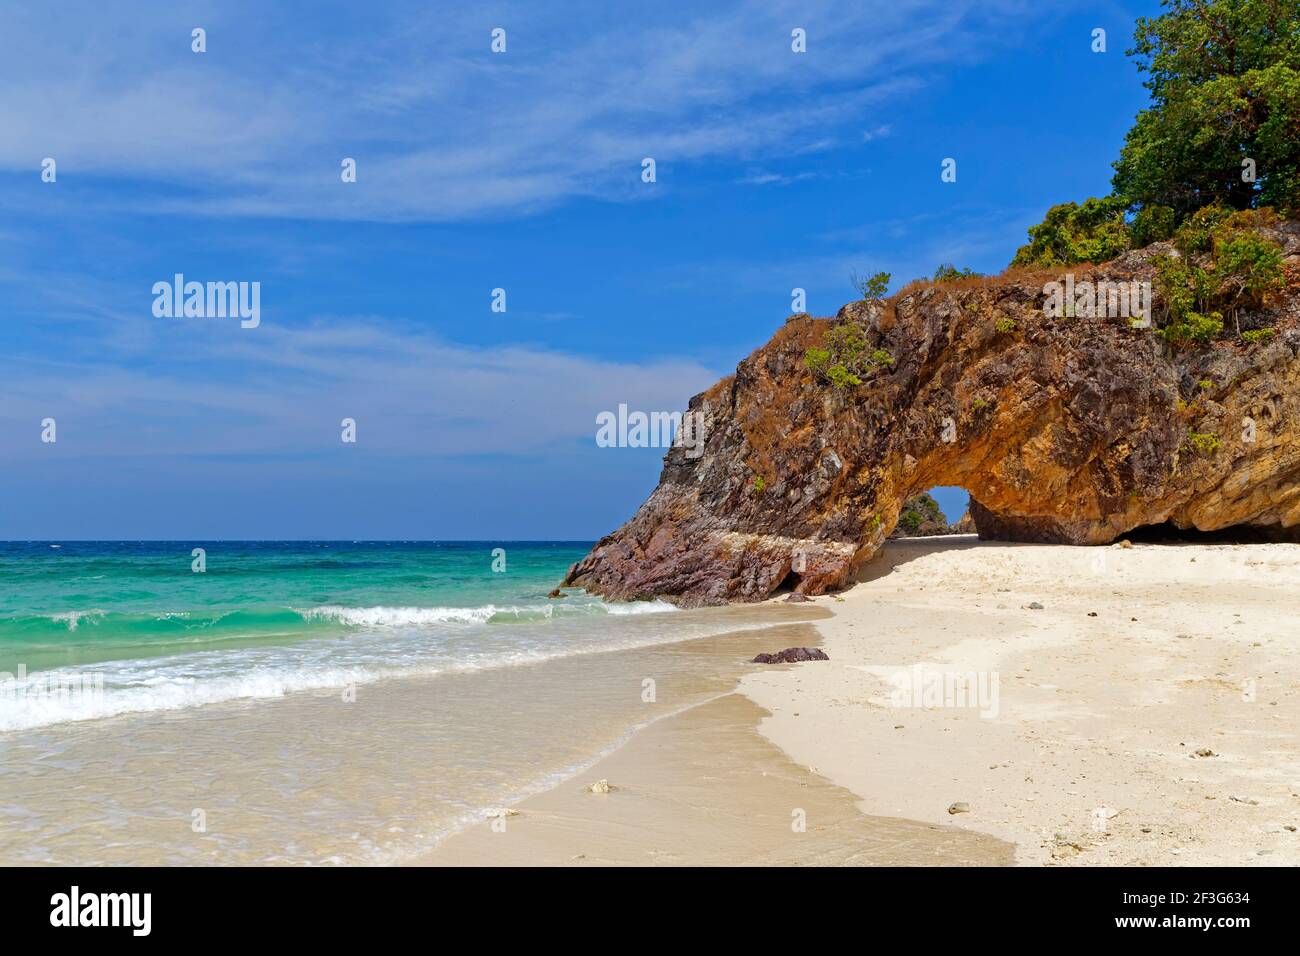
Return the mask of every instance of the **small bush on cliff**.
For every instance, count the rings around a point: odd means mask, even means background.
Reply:
[[[1158,333],[1174,345],[1185,346],[1209,342],[1219,335],[1223,328],[1223,314],[1210,308],[1217,299],[1217,286],[1211,273],[1205,269],[1168,256],[1155,258],[1156,282],[1165,303],[1168,320]]]
[[[891,273],[879,272],[869,277],[863,278],[854,273],[851,277],[852,283],[866,301],[879,301],[885,297],[891,277]]]
[[[1215,233],[1230,216],[1232,212],[1218,202],[1204,207],[1187,217],[1174,233],[1173,237],[1176,246],[1185,253],[1211,250]]]
[[[933,276],[933,282],[942,283],[964,278],[979,278],[982,274],[968,268],[959,269],[951,263],[945,263],[938,266]]]
[[[1282,289],[1285,284],[1282,250],[1278,245],[1255,233],[1241,232],[1219,239],[1215,247],[1215,274],[1220,286],[1220,295],[1228,297],[1233,309],[1259,309],[1267,295]]]
[[[830,367],[827,372],[827,380],[838,389],[844,389],[862,384],[862,379],[857,375],[851,372],[843,365],[837,364]]]
[[[1218,451],[1222,443],[1218,437],[1211,433],[1202,433],[1190,431],[1185,440],[1185,445],[1196,453],[1204,455],[1211,455]]]
[[[1176,219],[1174,211],[1170,207],[1159,205],[1152,205],[1139,210],[1129,226],[1133,248],[1143,248],[1156,242],[1168,240],[1174,235]]]
[[[829,349],[814,347],[810,347],[805,352],[804,361],[807,369],[817,375],[824,375],[831,364],[832,356]]]
[[[1004,334],[1014,332],[1017,328],[1016,322],[1008,316],[1001,316],[995,320],[995,328],[997,332]]]
[[[1241,336],[1244,341],[1249,344],[1266,343],[1272,339],[1275,334],[1275,330],[1271,328],[1262,329],[1243,332]]]
[[[1213,340],[1222,332],[1225,312],[1235,320],[1241,311],[1261,308],[1269,294],[1281,290],[1286,284],[1282,252],[1277,244],[1245,228],[1252,221],[1253,213],[1233,213],[1215,205],[1193,215],[1178,231],[1176,242],[1189,252],[1209,248],[1213,264],[1198,265],[1186,259],[1161,256],[1154,260],[1157,284],[1165,301],[1169,321],[1159,332],[1165,339],[1179,345],[1199,344]]]
[[[1010,265],[1055,267],[1084,262],[1101,263],[1122,254],[1130,247],[1130,235],[1125,220],[1125,202],[1115,197],[1089,198],[1082,205],[1072,202],[1057,205],[1048,210],[1043,222],[1028,229],[1030,242],[1018,250]]]
[[[893,366],[894,360],[891,354],[885,350],[872,348],[862,327],[855,322],[845,321],[831,328],[826,334],[823,347],[813,347],[806,350],[804,357],[805,367],[819,378],[840,389],[844,389],[862,384],[863,376],[878,368]]]

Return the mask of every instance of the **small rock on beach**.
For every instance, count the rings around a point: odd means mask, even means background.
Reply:
[[[795,647],[785,649],[774,654],[760,653],[750,663],[774,664],[779,663],[788,663],[819,660],[829,660],[828,655],[820,649],[804,647]]]

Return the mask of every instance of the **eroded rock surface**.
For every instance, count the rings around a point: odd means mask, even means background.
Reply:
[[[836,320],[861,323],[874,347],[889,351],[895,361],[858,386],[840,391],[809,373],[803,361],[806,348],[819,345],[833,320],[795,315],[729,376],[689,403],[705,419],[705,452],[693,459],[680,446],[667,453],[659,485],[634,516],[572,567],[565,582],[616,599],[663,598],[685,606],[765,599],[783,585],[809,595],[843,587],[884,542],[907,499],[936,485],[962,486],[972,493],[971,513],[982,537],[1079,544],[1107,544],[1130,529],[1161,523],[1209,531],[1245,524],[1281,538],[1295,536],[1300,522],[1300,290],[1293,285],[1263,313],[1237,317],[1242,329],[1271,325],[1277,332],[1269,341],[1249,345],[1236,338],[1181,352],[1127,318],[1049,318],[1043,313],[1044,282],[1061,280],[1066,270],[1041,270],[939,284],[913,284],[885,303],[855,302],[841,308]],[[1072,266],[1075,281],[1153,280],[1152,255],[1171,250],[1165,245],[1133,252],[1100,267]],[[1293,275],[1300,251],[1300,223],[1284,223],[1267,231],[1283,248]],[[1213,436],[1212,451],[1189,440],[1192,435]]]

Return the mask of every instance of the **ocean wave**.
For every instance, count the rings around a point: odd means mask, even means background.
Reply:
[[[401,607],[379,606],[354,608],[335,605],[328,605],[297,611],[306,620],[328,620],[356,627],[414,627],[447,624],[476,624],[542,620],[554,618],[595,614],[628,615],[677,611],[676,607],[662,600],[622,604],[611,604],[600,602],[565,604],[553,603],[530,605],[486,605],[474,607]]]
[[[393,678],[417,678],[533,664],[606,648],[517,649],[469,654],[460,659],[412,660],[369,660],[346,664],[315,663],[291,664],[287,647],[253,652],[256,658],[218,652],[74,667],[0,679],[0,732],[138,713],[174,711],[236,701],[276,699],[295,693],[336,691]]]
[[[134,611],[109,611],[97,608],[49,613],[0,617],[0,639],[34,640],[39,643],[51,642],[62,644],[66,642],[95,643],[117,639],[164,640],[174,636],[191,637],[203,631],[219,632],[222,636],[236,634],[280,633],[302,628],[306,625],[302,617],[288,608],[271,607],[265,608]]]
[[[520,605],[442,606],[373,606],[351,607],[333,604],[308,608],[270,607],[143,611],[108,611],[96,608],[0,618],[0,639],[35,640],[39,643],[53,642],[150,641],[217,639],[247,635],[286,634],[325,627],[368,628],[410,628],[535,622],[606,614],[620,616],[670,612],[678,609],[664,601],[612,603],[579,599]]]
[[[101,621],[107,612],[95,609],[96,610],[74,611],[50,615],[49,620],[62,624],[66,624],[67,630],[75,632],[83,619],[92,622]]]
[[[439,643],[413,647],[404,641],[394,642],[375,632],[363,645],[350,647],[344,639],[321,642],[320,646],[288,645],[249,648],[233,651],[208,650],[164,657],[106,662],[27,674],[24,680],[0,680],[0,732],[149,712],[175,711],[228,702],[274,699],[302,692],[324,693],[391,679],[427,678],[440,675],[500,669],[604,652],[637,650],[681,641],[767,628],[767,622],[738,623],[720,620],[709,623],[698,621],[682,629],[677,626],[623,629],[614,639],[604,628],[574,642],[572,635],[543,646],[532,643],[503,648],[497,643],[452,652]]]
[[[327,620],[359,627],[404,627],[454,623],[486,623],[497,612],[494,606],[462,608],[446,607],[396,607],[380,606],[355,608],[332,605],[326,605],[297,611],[306,620]]]

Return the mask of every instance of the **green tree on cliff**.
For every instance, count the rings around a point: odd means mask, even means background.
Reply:
[[[1235,210],[1267,205],[1290,209],[1300,207],[1300,4],[1294,0],[1162,0],[1166,11],[1156,18],[1139,18],[1132,50],[1151,96],[1151,105],[1139,113],[1115,164],[1112,196],[1052,207],[1043,223],[1030,228],[1030,243],[1019,250],[1012,264],[1054,266],[1113,257],[1129,247],[1169,238],[1179,222],[1213,203]]]
[[[1158,17],[1138,19],[1133,50],[1151,97],[1151,106],[1139,113],[1115,165],[1114,190],[1133,209],[1160,204],[1173,209],[1179,219],[1216,201],[1237,210],[1262,205],[1287,206],[1300,199],[1300,5],[1293,0],[1164,0],[1169,11]]]

